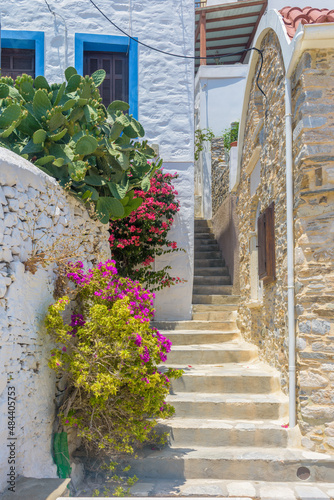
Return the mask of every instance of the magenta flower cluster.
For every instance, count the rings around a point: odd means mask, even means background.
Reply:
[[[154,318],[154,311],[153,306],[155,294],[144,289],[138,281],[134,281],[128,278],[118,277],[115,260],[108,260],[104,263],[100,262],[95,269],[84,270],[84,264],[80,261],[74,264],[69,263],[70,271],[66,276],[80,288],[92,286],[95,298],[103,303],[110,304],[111,308],[116,301],[129,297],[128,309],[130,314],[130,319],[127,324],[131,323],[131,319],[137,320],[141,323],[146,323],[149,330],[159,350],[159,355],[161,362],[165,362],[171,349],[171,341],[165,337],[155,328],[149,328],[149,322]],[[133,332],[131,339],[134,345],[138,347],[139,357],[143,365],[152,361],[150,351],[148,347],[143,345],[143,337],[137,332]],[[72,314],[71,319],[69,335],[75,336],[78,332],[78,328],[84,326],[86,322],[83,314]]]
[[[177,174],[165,173],[161,167],[150,180],[150,189],[146,192],[138,188],[134,189],[134,198],[141,198],[143,201],[141,205],[127,217],[110,222],[110,235],[109,239],[112,255],[116,260],[120,274],[145,282],[150,289],[157,290],[176,284],[185,282],[182,277],[172,277],[169,273],[169,266],[165,267],[159,271],[153,270],[152,265],[156,256],[178,251],[177,243],[168,239],[168,234],[172,226],[175,217],[180,208],[180,203],[176,198],[178,194],[173,185],[173,181],[177,178]]]

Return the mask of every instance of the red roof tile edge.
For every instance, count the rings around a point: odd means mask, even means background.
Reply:
[[[292,39],[294,36],[299,25],[300,24],[314,24],[334,22],[334,9],[330,10],[325,8],[321,9],[310,7],[298,8],[300,7],[292,7],[289,6],[282,8],[279,12],[282,16],[286,29],[288,36]]]

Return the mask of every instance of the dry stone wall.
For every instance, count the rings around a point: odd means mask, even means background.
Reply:
[[[329,50],[312,50],[304,53],[295,71],[293,82],[294,157],[295,177],[295,264],[297,337],[298,355],[299,389],[298,411],[304,437],[303,444],[310,449],[334,452],[334,280],[334,98],[334,49]]]
[[[224,146],[224,141],[222,137],[217,137],[212,139],[211,144],[211,172],[212,180],[211,178],[212,194],[212,217],[214,218],[219,208],[229,194],[229,168],[227,159],[225,155]]]
[[[0,148],[0,359],[0,443],[6,443],[9,436],[7,396],[9,387],[14,387],[16,398],[15,426],[14,431],[16,460],[15,473],[28,477],[57,477],[51,454],[51,440],[56,411],[55,398],[56,381],[54,373],[46,366],[51,346],[43,325],[48,306],[53,303],[57,275],[56,263],[59,259],[74,260],[80,258],[88,267],[98,259],[106,259],[110,257],[107,226],[93,221],[83,206],[60,187],[58,183],[29,162],[7,150]],[[8,486],[6,480],[9,469],[8,459],[9,449],[3,446],[0,452],[0,491]],[[40,262],[35,257],[44,251],[45,259]],[[58,381],[58,396],[64,389],[62,382]]]

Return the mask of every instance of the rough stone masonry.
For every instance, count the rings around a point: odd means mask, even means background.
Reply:
[[[323,50],[311,50],[304,53],[296,68],[292,79],[293,101],[295,278],[296,319],[297,329],[297,405],[298,423],[304,436],[302,440],[304,446],[311,450],[334,452],[334,310],[334,272],[333,268],[334,246],[334,55],[333,49]],[[286,227],[285,149],[285,123],[284,66],[279,42],[274,32],[270,31],[263,39],[261,48],[265,49],[260,84],[267,96],[265,101],[253,81],[246,122],[240,182],[237,192],[237,212],[239,223],[240,247],[240,286],[242,301],[239,313],[239,326],[244,336],[259,347],[261,357],[281,371],[282,390],[288,391],[288,361]],[[263,290],[255,304],[252,300],[252,278],[250,240],[256,233],[256,221],[259,213],[275,201],[275,230],[276,280],[263,285]],[[258,151],[258,164],[254,159],[254,151]]]

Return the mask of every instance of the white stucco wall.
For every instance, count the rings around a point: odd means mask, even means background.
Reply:
[[[202,129],[207,128],[211,128],[215,136],[221,136],[223,131],[230,126],[231,123],[240,119],[242,107],[245,84],[245,80],[247,75],[247,65],[241,64],[234,65],[200,66],[197,72],[195,80],[195,112],[198,116],[197,127]]]
[[[48,368],[47,363],[52,345],[43,325],[48,306],[55,301],[53,296],[56,276],[54,262],[44,267],[39,263],[36,273],[29,272],[24,265],[32,255],[35,247],[45,251],[47,257],[65,255],[68,260],[81,260],[89,266],[93,260],[110,258],[110,249],[108,241],[108,227],[92,220],[83,206],[60,187],[58,183],[29,162],[0,147],[0,443],[0,492],[7,487],[8,459],[10,449],[6,446],[15,436],[15,473],[28,477],[57,477],[51,454],[51,441],[56,410],[55,404],[56,382],[54,372]],[[15,427],[11,436],[8,426],[8,411],[7,400],[9,387],[15,387]],[[66,243],[70,241],[69,254],[62,253]]]
[[[216,137],[221,137],[225,129],[229,128],[231,123],[239,120],[241,115],[245,85],[248,67],[243,64],[237,64],[233,65],[200,66],[197,72],[195,80],[195,129],[211,129]],[[202,176],[202,192],[200,193],[202,197],[203,217],[210,220],[212,216],[211,183],[211,153],[207,144],[199,159]]]
[[[188,282],[158,295],[156,302],[157,320],[162,310],[174,312],[178,318],[189,319],[191,314],[193,242],[193,148],[194,131],[193,118],[194,96],[194,68],[193,61],[167,56],[139,45],[139,83],[138,87],[139,119],[146,131],[146,140],[159,145],[159,151],[169,171],[179,172],[178,189],[182,207],[173,230],[173,238],[187,250],[187,254],[181,253],[172,255],[169,262],[176,270],[182,270],[182,276]],[[98,6],[108,17],[125,31],[130,33],[141,41],[162,50],[184,55],[192,56],[194,52],[194,0],[99,0]],[[50,81],[62,81],[65,62],[64,22],[51,14],[44,1],[17,0],[5,2],[1,5],[2,21],[2,30],[30,30],[43,31],[45,35],[45,76]],[[49,4],[53,10],[64,18],[68,34],[67,39],[67,57],[68,65],[74,65],[74,33],[110,35],[123,35],[108,22],[88,1],[76,0],[48,0]]]

